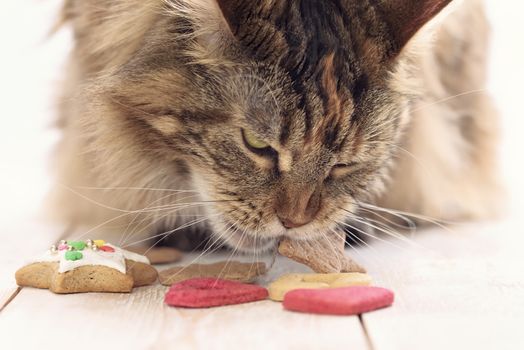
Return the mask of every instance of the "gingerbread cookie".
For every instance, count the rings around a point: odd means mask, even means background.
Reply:
[[[252,283],[257,277],[266,273],[266,265],[261,262],[253,264],[249,263],[244,263],[233,261],[227,262],[225,261],[212,264],[196,264],[171,268],[160,272],[160,281],[163,285],[170,286],[174,283],[195,278],[215,278],[246,283]]]
[[[132,288],[152,284],[157,280],[158,273],[150,264],[146,257],[122,249],[100,240],[88,240],[84,241],[62,241],[57,245],[53,246],[43,255],[30,264],[18,270],[15,276],[18,285],[46,289],[59,294],[95,292],[130,292]]]
[[[314,271],[318,273],[360,272],[365,274],[366,270],[356,263],[345,254],[345,244],[344,235],[334,233],[326,237],[316,240],[291,240],[287,238],[281,241],[278,249],[279,253],[291,259],[308,266]]]

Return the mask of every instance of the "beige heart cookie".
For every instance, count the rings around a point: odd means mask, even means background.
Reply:
[[[361,272],[365,274],[366,270],[347,256],[344,249],[345,245],[345,234],[341,233],[337,234],[333,233],[328,236],[315,240],[295,240],[285,239],[281,241],[278,250],[280,254],[298,262],[308,266],[317,273]]]
[[[355,286],[366,286],[371,284],[372,280],[369,275],[362,273],[333,273],[331,274],[290,274],[282,276],[270,284],[268,289],[270,299],[277,301],[282,301],[286,293],[292,290],[299,289],[309,289],[332,288]]]
[[[160,281],[163,285],[170,286],[175,283],[193,278],[217,278],[241,282],[250,283],[254,281],[257,277],[266,273],[266,267],[265,263],[259,262],[254,264],[248,263],[244,263],[233,261],[228,262],[225,261],[212,264],[196,264],[185,266],[174,267],[160,272]]]

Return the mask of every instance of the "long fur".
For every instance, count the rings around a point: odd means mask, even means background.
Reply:
[[[308,239],[330,232],[364,201],[444,220],[485,217],[495,212],[497,191],[496,170],[497,117],[485,90],[485,62],[488,31],[480,0],[466,0],[451,13],[432,22],[402,47],[405,38],[388,37],[388,24],[380,21],[380,8],[359,19],[367,5],[348,1],[346,9],[354,20],[348,30],[321,33],[335,51],[318,53],[309,47],[319,38],[297,20],[297,13],[310,10],[278,0],[254,2],[202,0],[66,0],[63,18],[74,27],[76,45],[72,52],[59,123],[64,134],[57,153],[57,185],[52,195],[52,214],[59,219],[85,227],[85,234],[120,237],[129,244],[165,232],[159,239],[185,225],[194,231],[210,231],[218,240],[243,249],[261,249],[283,234]],[[281,207],[297,205],[294,197],[313,192],[321,179],[322,202],[315,220],[301,228],[286,231],[275,216],[275,198]],[[240,129],[251,129],[281,154],[278,161],[248,152],[242,140]],[[238,16],[253,21],[244,25],[221,11],[230,5]],[[299,42],[294,48],[280,26],[291,26],[287,33],[295,31]],[[311,66],[296,67],[305,56]],[[289,22],[272,20],[276,16],[289,16]],[[434,8],[423,21],[428,21],[437,13]],[[419,25],[420,17],[407,25]],[[372,40],[367,32],[379,33]],[[439,10],[448,2],[438,1]],[[341,24],[341,17],[329,23]]]

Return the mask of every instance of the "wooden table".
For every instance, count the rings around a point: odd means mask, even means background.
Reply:
[[[18,289],[13,280],[14,272],[28,257],[45,249],[60,230],[36,224],[27,224],[4,232],[0,271],[0,304],[4,306],[0,314],[0,349],[142,349],[423,349],[524,349],[524,337],[521,328],[524,323],[524,258],[521,250],[524,242],[524,234],[516,220],[421,231],[406,240],[380,238],[355,251],[347,251],[368,268],[377,285],[388,287],[397,293],[394,307],[357,317],[335,317],[306,315],[284,311],[279,303],[268,301],[229,307],[200,310],[176,309],[163,305],[163,297],[167,288],[159,285],[137,289],[131,294],[102,294],[56,295],[48,291],[28,288]],[[280,257],[270,272],[261,282],[266,283],[285,272],[307,271],[304,267]],[[216,254],[204,260],[216,260],[222,257]]]

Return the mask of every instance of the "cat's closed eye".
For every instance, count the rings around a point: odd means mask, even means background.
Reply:
[[[330,178],[339,178],[348,175],[362,167],[362,164],[357,162],[350,162],[346,163],[338,163],[333,166],[330,173]]]
[[[267,157],[276,158],[278,155],[277,151],[274,149],[266,142],[261,139],[252,132],[246,129],[242,129],[242,136],[244,144],[248,150],[260,156]]]

